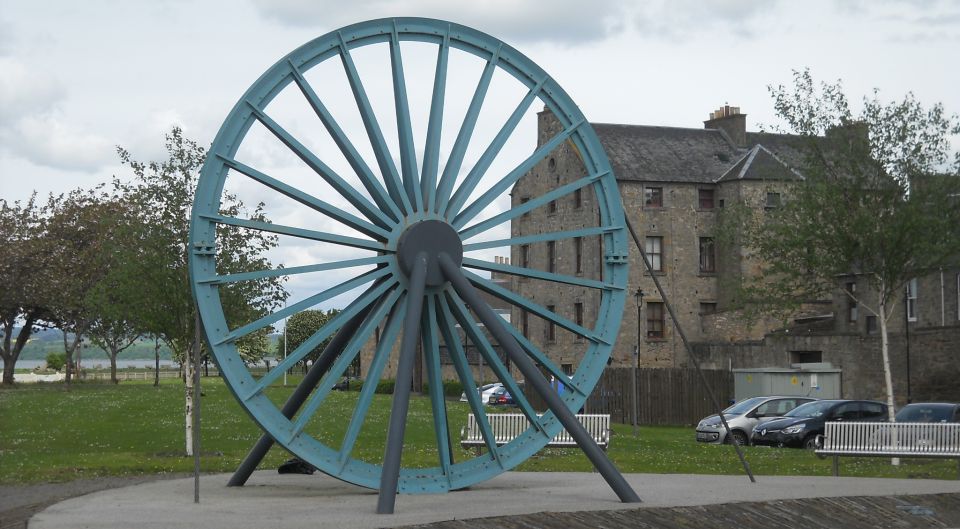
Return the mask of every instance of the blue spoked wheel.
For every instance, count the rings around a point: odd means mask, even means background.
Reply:
[[[470,486],[518,465],[542,448],[561,428],[551,411],[539,416],[497,346],[451,278],[456,276],[512,309],[512,319],[502,323],[546,377],[565,381],[562,398],[569,410],[579,410],[599,379],[617,336],[625,299],[627,241],[617,183],[596,134],[567,94],[536,64],[499,40],[464,26],[430,19],[402,18],[370,21],[342,28],[301,46],[269,69],[241,98],[222,125],[203,168],[193,209],[190,263],[194,291],[208,341],[225,380],[239,402],[266,433],[291,452],[329,475],[363,486],[377,489],[385,464],[354,453],[363,428],[384,430],[382,419],[369,418],[375,387],[393,360],[403,336],[421,348],[431,404],[436,466],[400,469],[398,487],[404,493],[439,492]],[[451,366],[465,388],[477,387],[469,358],[471,349],[509,390],[531,427],[509,444],[497,447],[478,394],[467,390],[469,408],[478,418],[487,446],[482,456],[456,454],[457,439],[442,394],[443,365]],[[266,374],[254,376],[238,354],[237,341],[311,307],[337,299],[346,307]],[[281,309],[251,321],[228,321],[222,302],[222,289],[271,277],[297,278],[309,274],[338,278]],[[218,269],[216,249],[221,231],[234,229],[257,230],[279,237],[281,255],[300,256],[273,270],[225,273]],[[347,326],[341,350],[297,413],[286,416],[266,392],[285,372]],[[327,412],[331,391],[362,351],[369,351],[361,391],[352,395],[341,439],[311,429],[312,422]],[[221,201],[234,188],[256,188],[255,198],[305,208],[324,220],[285,224],[282,206],[269,222],[222,212]],[[557,177],[554,185],[510,202],[523,176],[533,174],[567,143],[583,165],[580,175]],[[589,224],[566,226],[557,221],[520,236],[515,227],[531,212],[545,210],[574,197],[589,196]],[[512,285],[536,285],[593,301],[597,313],[568,317],[555,305],[545,305],[491,279],[490,273],[514,278]],[[554,265],[555,251],[575,245],[587,245],[598,263],[596,277]],[[541,105],[555,116],[558,129],[534,145],[530,128],[518,135],[518,127]],[[295,119],[279,119],[298,101],[328,141],[325,148],[294,128]],[[299,161],[312,177],[286,177],[283,170],[266,169],[263,152],[271,148]],[[375,52],[389,59],[389,82],[364,84],[359,63]],[[404,59],[412,50],[431,54],[430,76],[405,76]],[[542,351],[558,328],[566,336],[563,365]],[[387,90],[392,112],[388,121],[375,112],[376,90]],[[478,140],[479,121],[501,115],[490,140]],[[456,86],[461,74],[470,64],[479,75],[466,94]],[[492,85],[508,87],[517,97],[503,106],[504,97],[489,97]],[[417,115],[411,101],[418,85],[429,109]],[[353,128],[341,124],[345,100],[359,119]],[[454,98],[463,95],[462,118],[449,127]],[[498,249],[519,257],[520,263],[483,258]],[[339,80],[346,87],[338,97],[322,91]],[[509,151],[523,154],[505,166],[494,163]],[[527,256],[549,246],[550,262]],[[529,332],[528,316],[550,334]],[[420,115],[425,135],[414,134]],[[304,182],[318,183],[323,191],[311,191]]]

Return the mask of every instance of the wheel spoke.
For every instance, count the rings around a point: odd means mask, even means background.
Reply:
[[[382,227],[390,226],[391,222],[380,209],[356,192],[348,183],[280,125],[252,103],[247,100],[247,105],[258,120],[300,159],[320,176],[344,198],[352,204],[365,216]]]
[[[529,157],[525,160],[457,215],[452,222],[455,228],[459,229],[500,196],[511,186],[524,175],[528,173],[533,167],[551,153],[582,125],[587,121],[580,120],[564,130],[539,148]]]
[[[383,514],[389,514],[393,512],[397,493],[406,422],[409,409],[409,400],[417,342],[419,341],[421,318],[424,301],[424,294],[428,265],[428,258],[426,252],[420,252],[415,258],[410,276],[406,302],[407,306],[400,349],[393,397],[387,433],[385,452],[382,465],[377,512]]]
[[[439,334],[437,326],[437,314],[434,296],[430,295],[426,300],[426,310],[422,319],[421,330],[423,337],[423,345],[426,357],[426,365],[436,441],[440,466],[449,486],[450,474],[450,465],[452,464],[451,443],[440,363]]]
[[[399,298],[390,315],[370,365],[340,449],[340,460],[341,468],[347,464],[359,434],[376,391],[377,384],[381,377],[400,330],[400,325],[406,315],[406,307],[403,298]]]
[[[490,166],[508,140],[538,94],[547,78],[545,75],[528,93],[515,109],[507,121],[481,156],[454,194],[442,215],[447,218],[455,217],[471,194],[472,194]]]
[[[216,215],[199,214],[198,217],[222,224],[291,236],[311,240],[347,246],[380,252],[389,251],[384,243],[363,239],[312,230],[281,225],[267,222]]]
[[[365,284],[390,274],[390,270],[385,267],[372,270],[351,279],[270,314],[248,324],[237,328],[229,332],[216,345],[232,342],[260,329],[268,326],[292,315],[354,289],[361,285]]]
[[[510,220],[517,218],[533,210],[594,183],[609,172],[606,171],[594,174],[558,188],[539,197],[532,199],[525,203],[513,207],[495,216],[464,229],[459,232],[462,240],[466,240]]]
[[[395,281],[387,280],[371,288],[359,297],[345,309],[336,315],[320,329],[312,335],[293,351],[288,354],[286,358],[269,371],[250,388],[245,395],[239,395],[242,400],[248,400],[253,396],[258,394],[275,381],[317,347],[330,337],[357,313],[376,301],[389,289],[393,287]]]
[[[615,226],[601,226],[571,231],[557,232],[551,232],[520,237],[516,237],[466,244],[462,247],[464,252],[509,246],[516,246],[531,243],[571,239],[578,237],[584,237],[601,235],[615,231],[621,228]]]
[[[288,442],[301,433],[331,391],[334,386],[357,356],[365,343],[370,339],[378,325],[386,316],[397,301],[401,293],[400,289],[396,289],[383,299],[364,321],[331,367],[294,421]]]
[[[339,34],[340,42],[340,57],[365,128],[387,189],[391,197],[405,215],[412,213],[412,207],[408,198],[403,190],[401,181],[389,150],[384,139],[382,132],[364,88],[351,55],[342,34]]]
[[[574,383],[563,371],[518,330],[511,325],[503,325],[509,333],[515,338],[525,352],[537,363],[545,368],[555,379],[564,381],[565,385],[580,394],[586,396],[586,392],[581,389],[578,384]]]
[[[559,283],[574,285],[593,289],[606,290],[620,290],[620,288],[613,285],[594,280],[560,274],[543,272],[539,270],[489,262],[484,260],[468,258],[463,258],[463,266],[474,269],[479,269],[499,272],[516,276],[537,279]]]
[[[362,266],[385,264],[393,258],[385,254],[372,257],[301,266],[287,268],[283,267],[265,270],[212,276],[208,278],[197,278],[197,282],[203,284],[224,284],[236,282],[257,280],[276,277],[290,276],[294,275]]]
[[[485,360],[513,397],[515,402],[531,424],[538,430],[543,431],[543,427],[539,420],[539,415],[523,394],[490,342],[480,330],[478,324],[460,298],[448,292],[447,299],[455,317]]]
[[[443,118],[448,67],[450,31],[448,27],[438,51],[437,62],[429,117],[421,179],[421,185],[427,211],[431,212],[435,211],[437,177],[439,170],[439,153]]]
[[[527,299],[499,286],[488,280],[468,271],[463,271],[463,275],[478,288],[494,296],[509,302],[514,305],[537,315],[573,333],[593,342],[610,343],[588,329],[568,320],[538,304],[532,302]]]
[[[469,405],[478,424],[489,454],[503,467],[495,437],[490,426],[483,404],[480,400],[477,383],[473,377],[464,351],[455,331],[454,319],[450,311],[449,305],[444,296],[438,296],[437,300],[439,307],[438,315],[440,330],[452,362],[465,391]]]
[[[413,137],[409,106],[400,45],[397,33],[395,20],[390,42],[391,65],[399,145],[402,178],[404,189],[409,200],[417,211],[423,211],[423,199],[418,180],[416,155]]]
[[[292,62],[288,61],[291,70],[295,81],[303,94],[359,178],[362,184],[380,208],[392,217],[393,221],[399,221],[402,215],[393,201],[377,179],[370,168],[351,142],[299,70]]]
[[[276,191],[329,217],[372,238],[383,241],[389,237],[389,232],[340,209],[307,193],[288,185],[236,160],[218,155],[221,160],[229,167]]]
[[[460,170],[478,118],[484,99],[497,64],[502,45],[493,54],[485,66],[453,147],[449,156],[438,186],[437,197],[437,213],[445,211],[447,203]]]

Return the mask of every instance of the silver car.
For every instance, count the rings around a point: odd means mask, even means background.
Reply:
[[[787,396],[750,397],[737,403],[722,411],[729,426],[732,440],[741,445],[749,444],[754,427],[765,419],[782,416],[799,405],[816,400],[809,397]],[[727,437],[726,432],[718,415],[711,415],[700,421],[696,428],[696,441],[719,444],[732,442]]]

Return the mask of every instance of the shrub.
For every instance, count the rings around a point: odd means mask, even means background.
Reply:
[[[65,353],[50,352],[46,357],[46,362],[47,368],[57,371],[61,371],[66,363],[66,357]]]
[[[386,379],[378,382],[377,387],[374,393],[381,394],[393,394],[394,391],[395,381],[391,379]]]

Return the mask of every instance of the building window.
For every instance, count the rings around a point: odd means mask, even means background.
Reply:
[[[520,246],[520,263],[521,267],[528,268],[529,266],[529,244],[525,244]]]
[[[554,171],[556,168],[556,162],[555,158],[551,157],[548,162],[548,167],[550,171]]]
[[[700,302],[700,315],[707,315],[716,313],[717,309],[717,302]]]
[[[797,363],[801,364],[806,363],[822,363],[822,351],[790,351],[792,363]]]
[[[867,315],[865,319],[866,321],[866,330],[867,334],[873,335],[878,333],[878,327],[877,316],[873,315]]]
[[[847,282],[845,286],[847,304],[848,322],[856,322],[858,319],[858,303],[855,298],[856,290],[856,282]]]
[[[583,303],[581,302],[574,303],[575,323],[580,326],[583,326]]]
[[[714,239],[711,237],[700,237],[699,240],[700,262],[700,272],[705,273],[712,273],[716,272],[715,259],[715,248]]]
[[[526,310],[521,310],[520,313],[521,333],[525,338],[529,338],[529,314]]]
[[[583,238],[581,237],[574,238],[575,260],[575,273],[579,274],[583,273],[583,258]]]
[[[548,272],[552,273],[556,271],[556,241],[547,241]]]
[[[698,189],[698,203],[699,209],[704,210],[710,210],[714,209],[715,205],[715,190],[711,189]]]
[[[958,273],[957,276],[957,282],[956,280],[957,286],[957,319],[960,320],[960,273]]]
[[[665,335],[664,330],[665,323],[664,316],[664,306],[662,302],[649,302],[646,307],[647,317],[647,339],[652,339],[656,340],[663,339]]]
[[[772,192],[767,192],[766,197],[765,210],[771,210],[779,208],[781,205],[781,197],[780,193]]]
[[[520,206],[522,206],[529,202],[530,198],[531,197],[521,197],[520,200]],[[523,217],[529,214],[529,211],[523,213]]]
[[[906,287],[906,302],[907,318],[909,322],[917,322],[916,302],[917,304],[917,279],[914,278],[907,282]]]
[[[583,207],[582,193],[582,189],[579,188],[574,191],[574,195],[573,199],[574,203],[574,208],[579,209]]]
[[[558,201],[554,200],[549,202],[548,207],[548,213],[552,214],[557,212],[557,202]]]
[[[663,187],[644,187],[644,206],[648,208],[663,208]]]
[[[545,336],[546,340],[551,342],[555,341],[556,337],[556,331],[554,322],[548,319],[547,324],[545,331]],[[547,305],[546,309],[550,312],[555,314],[555,305]]]
[[[719,199],[718,202],[719,208],[724,208],[725,204],[725,200],[723,199]]]
[[[663,237],[657,236],[648,236],[646,238],[645,251],[651,264],[652,270],[658,272],[663,270],[662,264],[663,250]]]

